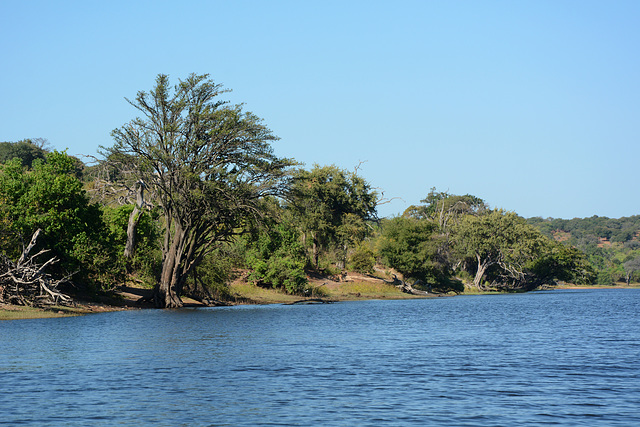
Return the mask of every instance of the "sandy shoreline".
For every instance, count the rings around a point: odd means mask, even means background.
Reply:
[[[47,308],[38,308],[10,305],[0,303],[0,320],[68,317],[95,313],[154,308],[149,303],[141,304],[137,301],[142,297],[149,296],[152,290],[139,287],[127,286],[121,286],[116,293],[115,297],[103,302],[76,301],[73,307],[54,306]],[[381,280],[374,281],[363,276],[357,277],[355,281],[352,275],[352,280],[343,282],[333,282],[322,280],[315,280],[314,286],[326,289],[326,294],[321,297],[331,301],[350,301],[380,299],[407,299],[439,297],[443,295],[419,296],[404,294],[390,285],[383,284]],[[244,305],[285,304],[306,299],[304,297],[285,294],[276,290],[260,288],[244,283],[236,283],[231,286],[232,294],[236,296],[235,301],[230,301],[229,305]],[[632,284],[628,286],[622,282],[612,286],[598,285],[583,286],[568,284],[558,285],[554,290],[599,289],[626,289],[639,288],[640,284]],[[183,298],[184,307],[206,307],[206,305],[188,298]]]

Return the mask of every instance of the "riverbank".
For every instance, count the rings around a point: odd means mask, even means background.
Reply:
[[[309,277],[309,283],[312,291],[307,297],[287,294],[279,290],[260,287],[248,282],[242,277],[230,284],[229,288],[230,300],[224,301],[232,305],[265,304],[285,304],[292,303],[309,298],[320,298],[330,302],[378,299],[403,299],[436,297],[436,295],[426,297],[411,295],[402,292],[394,286],[379,278],[354,273],[350,273],[336,280],[326,277]],[[74,307],[55,306],[46,308],[38,308],[0,304],[0,320],[65,317],[111,311],[151,308],[150,303],[140,304],[139,299],[151,297],[152,290],[133,283],[129,283],[118,288],[110,298],[103,298],[101,303],[84,301],[76,298]],[[186,307],[205,307],[203,303],[187,298],[182,298]]]
[[[349,273],[338,281],[332,280],[326,277],[310,277],[309,282],[313,290],[311,294],[305,297],[287,294],[278,290],[259,287],[244,280],[240,279],[230,284],[229,291],[231,299],[228,303],[232,305],[290,304],[308,298],[319,298],[330,302],[384,299],[408,299],[440,297],[444,295],[417,296],[404,293],[394,286],[379,278],[355,273]],[[40,308],[0,304],[0,320],[68,317],[112,311],[152,308],[148,303],[142,305],[138,302],[142,297],[150,297],[152,290],[138,285],[128,284],[120,287],[115,291],[113,297],[105,299],[101,302],[76,301],[73,307],[56,306]],[[632,284],[628,287],[624,282],[610,286],[598,285],[582,286],[567,284],[559,285],[554,289],[588,289],[639,288],[640,284]],[[184,307],[204,307],[205,305],[195,300],[183,297]]]
[[[39,318],[48,318],[69,317],[95,313],[122,310],[127,308],[110,305],[81,302],[72,307],[60,306],[54,306],[43,308],[13,305],[4,304],[0,303],[0,320],[34,319]]]

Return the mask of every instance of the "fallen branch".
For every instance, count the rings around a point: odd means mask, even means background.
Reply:
[[[414,295],[425,296],[430,295],[429,292],[416,289],[411,285],[403,280],[399,279],[394,273],[393,275],[393,281],[383,280],[386,283],[391,284],[402,291],[402,292]]]
[[[331,300],[327,300],[319,298],[310,298],[308,299],[304,299],[295,301],[293,302],[283,304],[285,305],[306,304],[313,304],[318,303],[327,304],[335,302]]]
[[[43,271],[48,267],[58,261],[54,256],[43,263],[38,263],[36,259],[50,251],[42,250],[34,255],[30,255],[42,230],[38,229],[33,235],[29,244],[23,252],[15,264],[5,256],[0,255],[0,302],[12,304],[35,306],[50,305],[72,305],[72,298],[58,291],[57,288],[60,284],[68,281],[69,277],[57,280]]]

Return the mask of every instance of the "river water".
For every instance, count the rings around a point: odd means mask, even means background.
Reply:
[[[10,321],[0,322],[0,425],[67,426],[130,426],[289,425],[451,425],[462,426],[573,425],[640,426],[640,288],[536,292],[523,294],[388,301],[347,302],[319,305],[278,305],[199,309],[126,311],[71,318]]]

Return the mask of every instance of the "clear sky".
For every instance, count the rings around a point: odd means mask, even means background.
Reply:
[[[379,207],[380,216],[395,216],[425,197],[432,187],[455,194],[474,194],[494,207],[515,211],[520,215],[565,218],[598,216],[619,217],[640,214],[640,1],[531,0],[513,1],[372,1],[325,0],[261,1],[58,1],[0,0],[0,142],[40,137],[72,155],[96,154],[98,147],[112,145],[110,132],[135,117],[137,111],[123,99],[152,88],[156,74],[168,74],[174,82],[192,72],[204,73],[233,91],[226,97],[258,115],[282,139],[273,146],[277,154],[303,162],[306,166],[334,164],[351,171],[361,163],[359,173],[393,201]]]

